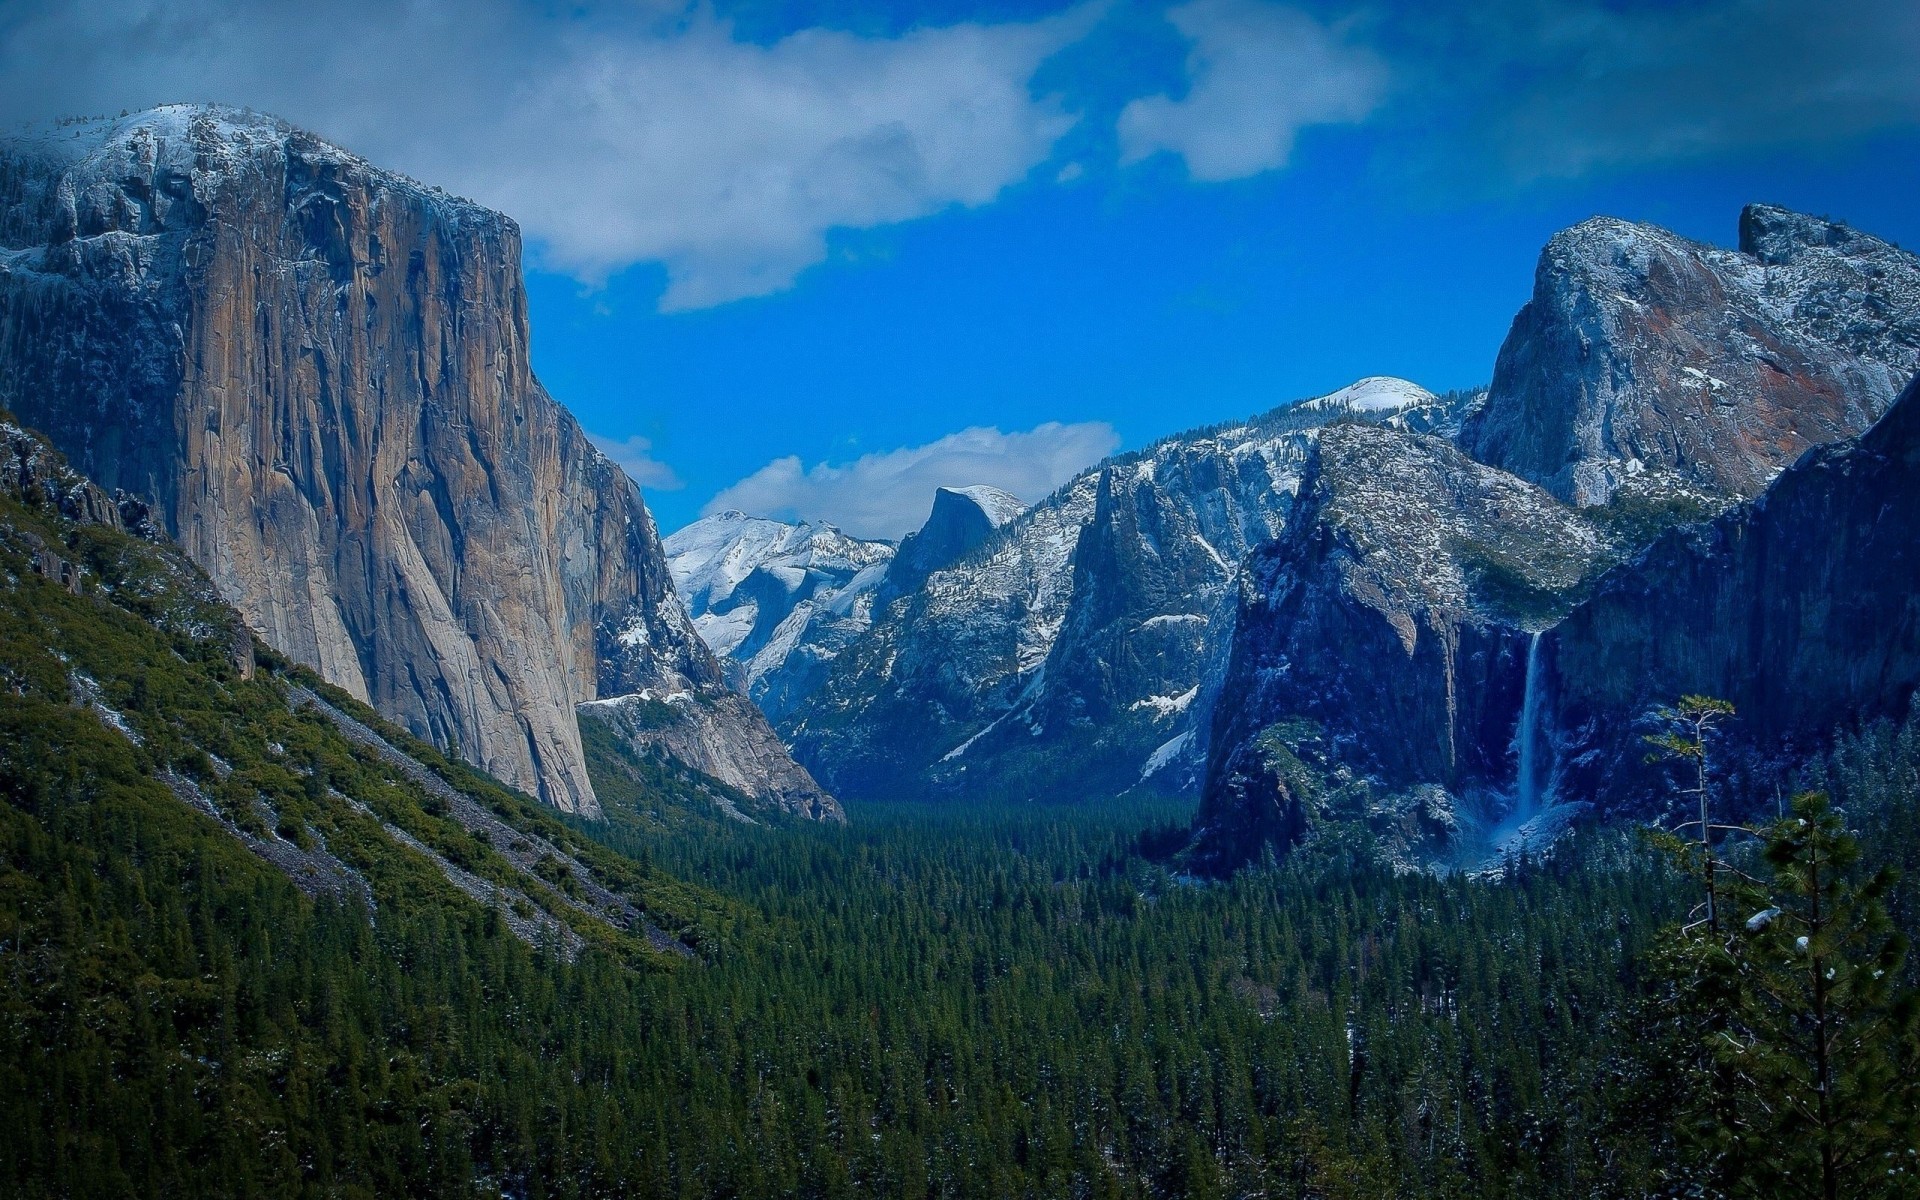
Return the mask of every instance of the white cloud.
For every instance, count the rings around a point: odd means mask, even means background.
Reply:
[[[662,491],[679,490],[686,484],[669,465],[652,457],[652,444],[649,439],[636,435],[620,441],[588,433],[588,440],[609,459],[624,470],[634,482],[644,488]]]
[[[1181,155],[1194,180],[1224,182],[1285,166],[1299,131],[1308,125],[1361,122],[1379,106],[1388,88],[1388,69],[1372,51],[1349,43],[1342,33],[1295,9],[1252,0],[1195,0],[1168,11],[1168,19],[1193,43],[1186,63],[1191,87],[1181,100],[1162,95],[1134,99],[1121,111],[1118,127],[1123,163],[1136,162],[1163,151]]]
[[[546,20],[513,0],[421,0],[403,5],[344,0],[322,18],[306,0],[237,4],[230,0],[25,0],[0,27],[0,116],[15,120],[187,100],[223,101],[274,112],[384,164],[500,209],[520,221],[546,263],[593,283],[635,262],[664,263],[668,280],[662,307],[683,310],[781,290],[825,255],[828,231],[912,220],[954,205],[985,205],[1047,158],[1073,121],[1056,99],[1034,98],[1028,85],[1041,62],[1084,33],[1097,13],[1086,7],[1043,21],[924,28],[886,39],[809,28],[766,46],[736,40],[729,25],[702,8],[675,16],[613,6]]]
[[[1119,447],[1119,437],[1106,422],[1065,424],[1051,421],[1026,432],[1003,433],[997,429],[975,426],[924,445],[865,455],[850,463],[805,466],[796,455],[777,459],[718,494],[703,508],[703,516],[732,509],[787,520],[828,521],[854,536],[898,538],[918,527],[926,519],[936,487],[991,484],[1032,503]]]

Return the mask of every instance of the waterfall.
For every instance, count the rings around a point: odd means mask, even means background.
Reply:
[[[1515,788],[1515,816],[1522,821],[1538,812],[1542,786],[1536,752],[1541,739],[1540,720],[1544,700],[1540,677],[1540,632],[1534,632],[1531,636],[1526,662],[1523,701],[1515,738],[1518,763]]]

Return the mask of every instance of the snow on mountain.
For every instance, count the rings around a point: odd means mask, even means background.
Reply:
[[[1297,407],[1303,411],[1330,410],[1357,412],[1395,411],[1434,403],[1438,398],[1426,389],[1404,379],[1386,376],[1364,378],[1325,396],[1301,402]]]
[[[1217,650],[1230,627],[1238,563],[1250,548],[1273,538],[1284,523],[1306,454],[1322,426],[1336,420],[1452,427],[1479,396],[1437,397],[1416,385],[1382,376],[1251,419],[1182,434],[1091,468],[875,616],[873,629],[841,655],[825,685],[778,723],[803,761],[850,795],[1026,790],[1030,794],[1113,795],[1149,777],[1156,786],[1178,791],[1196,787]]]
[[[829,525],[792,524],[730,511],[701,519],[663,540],[669,570],[682,602],[702,639],[726,662],[735,683],[772,715],[783,712],[810,688],[839,649],[868,628],[875,594],[895,553],[891,543],[855,539]]]
[[[1577,505],[1607,504],[1623,491],[1643,504],[1669,503],[1676,497],[1710,503],[1751,497],[1810,447],[1857,434],[1884,412],[1920,364],[1920,257],[1836,222],[1754,204],[1742,212],[1737,251],[1698,243],[1654,226],[1594,217],[1555,236],[1541,253],[1531,300],[1518,315],[1496,363],[1488,401],[1461,441],[1476,458],[1527,478]]]
[[[1011,523],[1027,506],[1019,498],[1001,489],[988,485],[972,485],[974,486],[941,489],[954,492],[973,502],[996,528]]]

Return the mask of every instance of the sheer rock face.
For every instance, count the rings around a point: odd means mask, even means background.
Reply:
[[[648,688],[719,691],[721,673],[676,602],[651,518],[632,483],[600,454],[531,375],[518,228],[503,216],[381,170],[282,122],[234,111],[177,105],[114,121],[84,122],[0,143],[0,399],[104,485],[150,497],[161,523],[266,640],[398,721],[566,811],[596,812],[574,713],[576,703]]]
[[[1647,713],[1688,693],[1731,699],[1738,710],[1725,735],[1766,755],[1787,755],[1820,742],[1841,724],[1904,713],[1920,680],[1920,377],[1885,416],[1860,439],[1814,449],[1781,475],[1763,496],[1706,524],[1668,532],[1637,560],[1604,576],[1593,597],[1543,639],[1562,792],[1618,809],[1646,811],[1658,777],[1644,762]]]
[[[1452,429],[1477,396],[1436,397],[1405,381],[1377,379],[1247,421],[1181,435],[1090,469],[876,615],[873,629],[839,656],[825,684],[780,723],[801,760],[840,794],[1109,797],[1139,785],[1182,794],[1196,789],[1205,747],[1205,718],[1220,678],[1239,565],[1247,550],[1275,536],[1287,520],[1301,466],[1321,428],[1338,420]]]
[[[1532,299],[1520,312],[1498,357],[1488,403],[1464,434],[1463,443],[1476,458],[1527,478],[1573,504],[1606,504],[1620,494],[1659,501],[1679,491],[1715,500],[1750,498],[1809,447],[1858,434],[1883,412],[1920,363],[1920,258],[1836,223],[1756,204],[1742,213],[1738,252],[1699,244],[1652,226],[1599,217],[1556,235],[1541,254]]]
[[[1496,787],[1511,776],[1510,750],[1525,686],[1525,664],[1532,633],[1564,613],[1563,597],[1607,559],[1611,542],[1576,512],[1533,484],[1470,460],[1445,441],[1394,429],[1338,426],[1321,431],[1305,469],[1293,514],[1280,538],[1252,553],[1241,580],[1239,605],[1189,861],[1202,871],[1226,871],[1254,857],[1270,841],[1281,851],[1306,828],[1297,793],[1261,738],[1270,728],[1298,728],[1351,768],[1391,791],[1437,784],[1454,793]]]

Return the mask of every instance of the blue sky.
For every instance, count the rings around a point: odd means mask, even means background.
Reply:
[[[1892,240],[1920,246],[1920,4],[1871,0],[1841,6],[1802,0],[1503,0],[1474,4],[1285,4],[1272,0],[861,3],[591,4],[342,0],[319,22],[310,3],[110,0],[87,6],[24,0],[0,16],[0,116],[27,119],[188,99],[246,104],[280,113],[369,157],[508,211],[526,232],[535,365],[546,384],[639,478],[664,530],[719,504],[834,520],[862,535],[896,535],[919,521],[937,483],[993,482],[1033,499],[1102,453],[1379,374],[1400,374],[1435,389],[1483,383],[1547,236],[1596,212],[1652,221],[1701,239],[1732,243],[1739,205],[1758,199],[1831,214]]]

